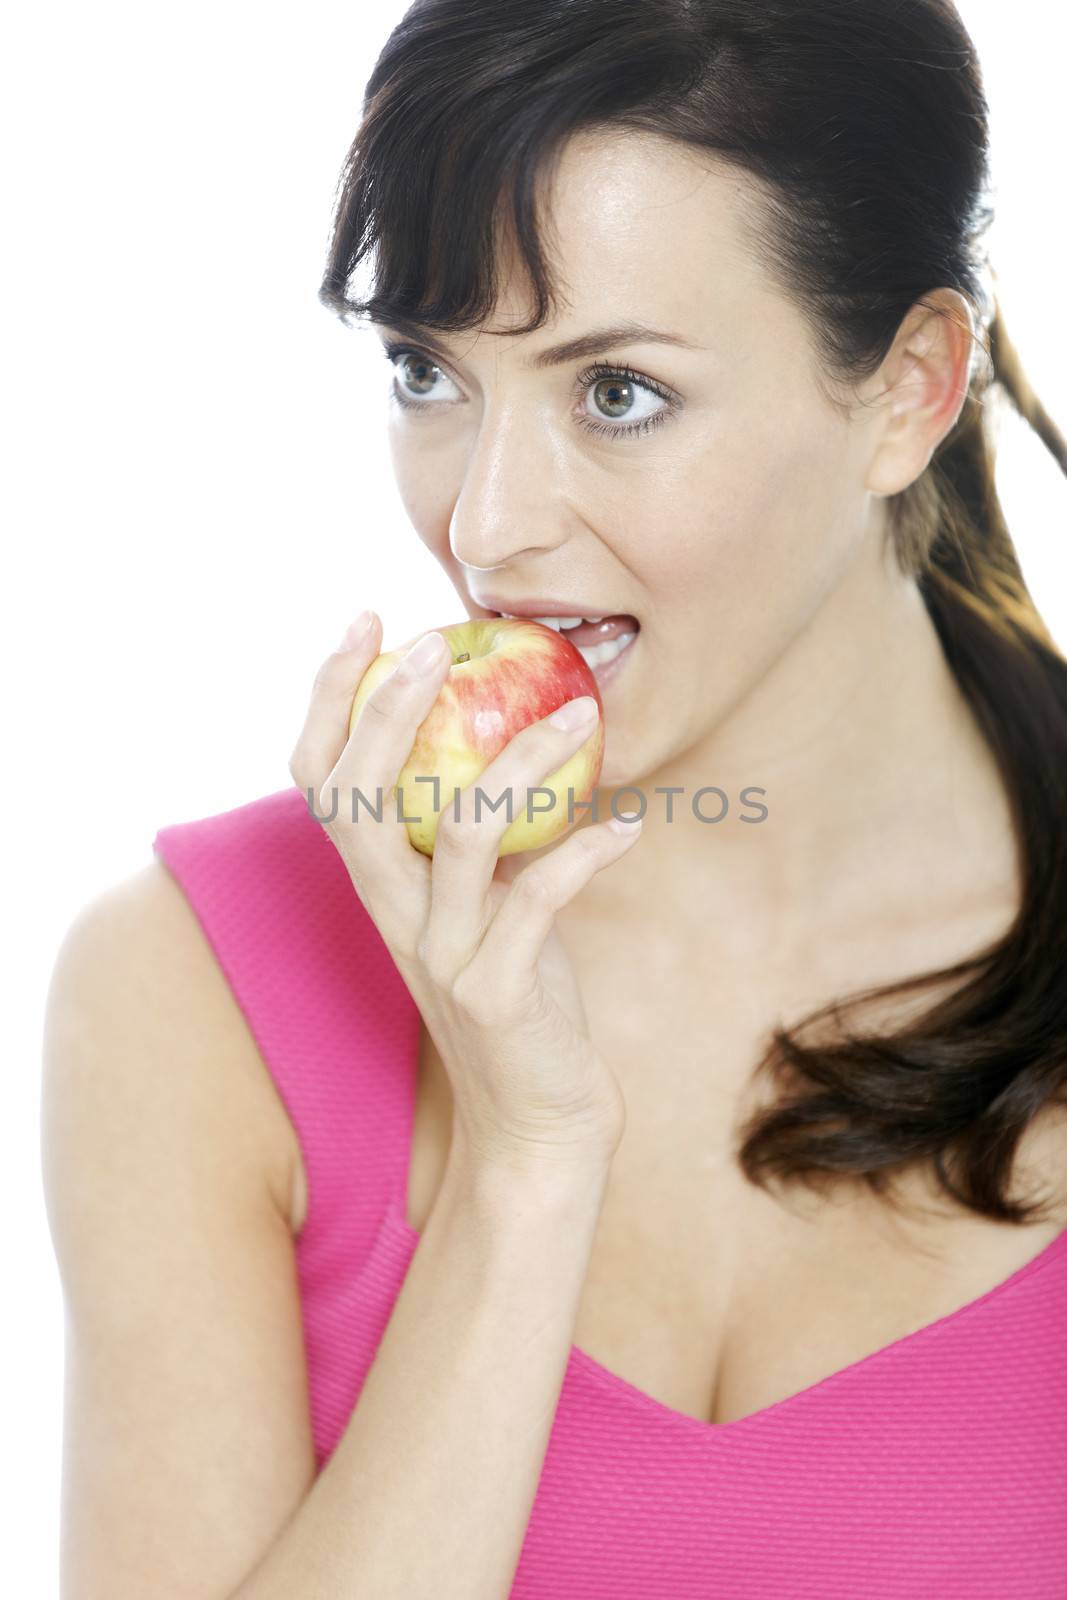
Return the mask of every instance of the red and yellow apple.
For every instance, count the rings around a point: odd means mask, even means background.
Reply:
[[[410,842],[422,853],[432,857],[440,812],[453,808],[454,793],[475,782],[494,758],[522,728],[545,717],[567,701],[581,695],[592,695],[601,713],[586,741],[552,774],[534,777],[530,784],[552,792],[553,801],[538,793],[531,795],[530,816],[517,784],[511,799],[511,820],[497,847],[500,856],[538,848],[559,838],[587,814],[576,807],[590,801],[601,772],[605,734],[602,703],[594,674],[575,645],[547,625],[532,620],[501,617],[469,620],[434,630],[441,633],[452,653],[452,663],[436,700],[418,728],[410,755],[396,779]],[[416,641],[413,637],[402,647],[376,656],[360,681],[351,708],[349,730],[354,729],[367,698]],[[568,820],[568,790],[573,791],[574,820]],[[478,814],[488,821],[494,814],[483,801]],[[435,784],[415,778],[439,778],[434,809]],[[494,815],[508,816],[507,799]],[[495,802],[500,796],[486,789],[487,797]]]

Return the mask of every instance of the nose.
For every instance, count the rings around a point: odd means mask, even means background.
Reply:
[[[559,489],[563,481],[562,464],[554,459],[552,442],[547,429],[541,427],[518,405],[501,409],[491,420],[487,411],[469,455],[460,491],[449,524],[449,545],[457,561],[470,570],[489,571],[508,566],[519,559],[557,549],[567,538],[566,509]]]

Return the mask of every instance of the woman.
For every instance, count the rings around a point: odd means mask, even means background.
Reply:
[[[348,726],[354,692],[383,642],[373,611],[323,660],[290,762],[293,787],[226,813],[161,829],[153,868],[97,903],[68,935],[52,983],[45,1107],[50,1212],[72,1320],[64,1524],[67,1594],[279,1596],[1036,1596],[1067,1570],[1067,1130],[1064,1126],[1067,669],[1028,595],[995,492],[988,424],[994,377],[1067,469],[1064,441],[1028,387],[983,286],[987,131],[979,66],[947,0],[639,0],[432,0],[412,6],[379,57],[343,177],[322,300],[373,325],[393,371],[393,465],[414,530],[451,579],[467,616],[585,617],[577,644],[632,637],[594,660],[607,733],[598,813],[541,851],[497,857],[506,813],[442,815],[433,861],[410,848],[403,822],[320,821],[331,793],[391,787],[452,663],[431,632]],[[517,735],[480,781],[487,793],[540,783],[589,737],[594,721],[544,719]],[[373,254],[372,293],[353,295],[355,270]]]

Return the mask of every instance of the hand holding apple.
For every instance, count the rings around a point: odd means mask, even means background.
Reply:
[[[536,1204],[547,1174],[552,1187],[601,1183],[623,1135],[626,1110],[619,1082],[591,1038],[577,975],[555,922],[592,878],[631,850],[642,828],[613,817],[578,828],[512,872],[527,831],[521,803],[477,814],[481,779],[488,778],[490,801],[533,793],[557,762],[553,795],[566,788],[567,768],[586,747],[587,772],[580,791],[592,798],[601,760],[602,707],[579,651],[542,624],[524,619],[489,619],[440,630],[428,654],[391,671],[390,655],[380,656],[380,618],[368,611],[316,672],[304,725],[289,760],[289,771],[333,848],[412,998],[441,1057],[453,1093],[452,1148],[470,1171],[507,1172],[509,1183],[532,1184],[530,1202]],[[447,802],[418,850],[392,814],[403,766],[460,788],[460,806]],[[336,790],[350,785],[368,797],[382,796],[385,827],[364,826],[354,806],[338,805]],[[595,715],[567,726],[552,723],[552,711],[587,694]],[[566,805],[533,819],[551,831],[568,829]],[[519,843],[501,869],[500,843],[511,828]],[[365,932],[351,923],[338,936]],[[435,837],[443,847],[428,861]]]
[[[578,695],[592,695],[602,713],[584,745],[539,787],[552,791],[553,800],[535,792],[530,798],[530,816],[520,796],[513,797],[512,820],[499,842],[498,856],[536,849],[561,837],[585,814],[579,811],[568,821],[568,791],[573,791],[573,807],[590,800],[600,775],[604,748],[603,706],[594,674],[574,645],[555,630],[533,620],[499,617],[469,620],[437,629],[451,649],[454,660],[432,709],[419,726],[409,758],[397,778],[405,819],[412,846],[432,857],[439,811],[453,804],[454,791],[474,783],[515,734]],[[362,677],[353,700],[349,722],[351,732],[371,691],[403,658],[407,645],[377,656]],[[438,811],[434,809],[435,785],[415,778],[439,778]]]

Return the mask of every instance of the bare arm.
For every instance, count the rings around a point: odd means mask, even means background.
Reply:
[[[284,1128],[269,1075],[181,891],[158,863],[84,911],[65,938],[51,981],[46,1028],[42,1129],[45,1190],[66,1308],[61,1600],[349,1600],[353,1596],[494,1600],[509,1593],[549,1434],[602,1194],[604,1172],[596,1163],[541,1178],[461,1162],[459,1142],[351,1420],[325,1470],[315,1478],[293,1241],[287,1217],[292,1180],[284,1137],[263,1143],[263,1128]]]
[[[209,1600],[228,1595],[253,1567],[311,1486],[314,1466],[293,1239],[288,1219],[295,1141],[245,1022],[181,891],[161,864],[155,864],[87,906],[68,931],[54,965],[46,1009],[42,1106],[42,1161],[46,1206],[62,1283],[65,1318],[65,1369],[60,1571],[62,1600]]]

